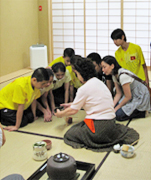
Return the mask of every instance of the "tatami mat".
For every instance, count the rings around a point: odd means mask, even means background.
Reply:
[[[120,154],[116,154],[113,152],[111,152],[106,160],[94,178],[94,180],[102,179],[105,180],[150,180],[151,178],[151,113],[149,116],[145,118],[132,120],[130,124],[129,123],[129,127],[133,128],[138,131],[140,135],[140,139],[139,143],[135,146],[135,155],[134,157],[129,159],[123,158]]]
[[[19,131],[28,132],[39,134],[48,135],[50,136],[61,137],[63,138],[64,135],[69,128],[75,124],[84,120],[85,116],[86,115],[84,110],[80,110],[78,113],[70,117],[73,117],[73,123],[69,125],[67,125],[64,118],[58,118],[54,116],[53,117],[51,122],[44,122],[44,121],[43,117],[39,117],[38,120],[34,121],[33,123],[29,124],[26,126],[22,128],[19,128]],[[127,125],[128,121],[126,121],[120,122],[118,121],[116,122],[125,125]]]
[[[31,132],[36,133],[47,135],[58,137],[63,137],[65,133],[70,127],[79,122],[83,120],[84,120],[85,115],[85,111],[81,110],[78,113],[72,116],[73,118],[73,123],[69,125],[67,125],[64,118],[58,118],[54,116],[53,115],[53,120],[50,122],[44,122],[44,119],[41,117],[40,117],[34,122],[24,127],[19,129],[21,131]]]
[[[7,140],[5,144],[1,149],[0,152],[0,179],[10,174],[14,173],[18,173],[22,175],[26,179],[36,171],[45,161],[36,161],[32,159],[32,155],[33,151],[32,147],[35,142],[40,141],[46,139],[50,139],[52,142],[52,149],[48,151],[48,157],[53,156],[58,153],[63,152],[70,155],[75,158],[75,160],[91,163],[94,163],[97,167],[102,160],[106,154],[106,152],[102,153],[97,153],[89,150],[83,149],[74,149],[63,142],[63,140],[54,139],[41,137],[39,136],[24,134],[16,132],[9,132],[5,131],[6,138]]]
[[[94,152],[89,150],[83,149],[74,149],[70,146],[66,145],[62,139],[65,133],[71,126],[83,120],[85,116],[85,111],[82,110],[73,116],[73,123],[67,126],[65,122],[64,118],[58,118],[53,116],[53,122],[44,122],[42,117],[30,124],[18,130],[26,133],[16,132],[11,132],[5,131],[6,138],[6,142],[4,146],[0,149],[0,179],[10,174],[14,173],[18,173],[22,175],[26,179],[38,169],[45,161],[36,161],[32,159],[32,155],[33,151],[32,147],[35,142],[40,141],[44,139],[50,139],[52,142],[52,149],[48,151],[48,157],[56,154],[60,152],[63,152],[68,154],[75,158],[75,160],[87,162],[95,164],[98,171],[93,179],[96,180],[101,180],[99,179],[108,180],[151,180],[151,113],[148,117],[141,119],[136,119],[132,120],[128,126],[133,128],[140,133],[140,139],[139,143],[135,147],[135,155],[132,159],[127,159],[123,158],[120,154],[116,154],[110,151],[108,157],[106,152],[102,153]],[[40,135],[32,135],[35,133],[50,136],[51,138],[39,136]],[[128,121],[124,121],[122,122],[116,122],[122,124],[127,125]],[[6,86],[4,81],[0,86],[0,88]],[[27,132],[31,132],[32,134],[27,134]],[[60,137],[61,139],[57,139],[56,137]],[[6,84],[9,82],[6,80]],[[31,74],[31,71],[28,72]]]
[[[63,139],[57,139],[57,137],[59,137],[63,138],[64,135],[67,130],[73,125],[79,122],[84,119],[85,115],[85,111],[81,110],[78,113],[73,116],[73,122],[72,124],[67,126],[65,122],[64,118],[58,118],[54,116],[52,122],[44,122],[42,117],[37,120],[34,122],[24,127],[19,129],[20,132],[12,132],[5,131],[6,138],[7,140],[4,146],[2,147],[0,152],[2,155],[0,158],[0,162],[2,162],[0,165],[1,172],[0,174],[0,178],[1,178],[12,173],[18,173],[23,175],[25,179],[26,179],[38,169],[45,161],[36,161],[32,159],[32,152],[33,154],[32,146],[35,142],[40,141],[44,139],[50,139],[52,142],[52,149],[48,151],[48,157],[49,157],[56,154],[56,153],[63,152],[68,154],[74,157],[76,160],[81,161],[92,163],[94,163],[96,167],[97,168],[105,157],[107,153],[106,152],[102,153],[99,153],[84,149],[74,149],[64,143]],[[52,135],[52,138],[45,137],[39,136],[41,134],[42,135],[47,135],[51,137]],[[128,121],[123,121],[125,122],[121,122],[121,123],[126,125]],[[33,134],[27,134],[27,132],[29,132],[33,133]],[[35,134],[34,133],[39,134],[39,135],[33,135]],[[14,164],[13,166],[11,165]]]

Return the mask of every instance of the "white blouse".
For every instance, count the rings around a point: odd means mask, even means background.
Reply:
[[[121,86],[127,83],[130,83],[131,84],[134,80],[135,79],[130,76],[126,74],[121,74],[121,76],[120,73],[126,72],[130,74],[134,75],[132,72],[123,68],[120,68],[118,71],[118,77],[120,75],[119,80],[119,83],[117,80],[117,79],[114,75],[112,76],[113,82],[117,82],[118,84],[121,84]]]
[[[115,118],[115,116],[113,100],[112,96],[109,90],[105,84],[97,78],[93,77],[94,78],[89,79],[86,83],[79,88],[78,89],[76,96],[71,106],[72,109],[80,110],[83,107],[86,112],[86,117],[84,117],[88,119],[103,120],[108,120]]]

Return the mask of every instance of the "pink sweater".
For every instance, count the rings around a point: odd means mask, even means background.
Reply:
[[[90,79],[87,82],[78,89],[76,96],[71,106],[72,109],[80,110],[83,107],[86,112],[86,117],[84,117],[88,119],[92,119],[99,120],[104,119],[106,120],[115,118],[114,106],[112,96],[109,90],[105,84],[101,81],[95,77]]]

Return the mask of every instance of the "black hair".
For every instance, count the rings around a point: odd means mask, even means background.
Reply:
[[[78,61],[74,64],[75,70],[77,70],[83,78],[84,81],[86,81],[93,77],[96,77],[96,73],[95,66],[94,66],[92,61],[90,59],[86,58],[79,57],[77,60]]]
[[[73,55],[70,60],[71,65],[77,64],[76,63],[79,58],[82,58],[81,55]]]
[[[52,69],[48,68],[47,68],[46,67],[47,72],[50,78],[52,76],[53,78],[54,74],[53,72]]]
[[[55,63],[52,67],[53,72],[56,73],[59,71],[64,72],[66,72],[66,68],[64,64],[61,62],[57,62],[59,63]]]
[[[112,72],[113,76],[114,75],[118,74],[118,71],[121,67],[118,63],[116,59],[112,56],[108,55],[109,56],[105,56],[102,60],[103,61],[106,63],[110,65],[114,64],[114,68]]]
[[[35,70],[32,75],[31,78],[34,78],[34,76],[37,80],[37,82],[48,81],[49,80],[49,76],[47,70],[45,68],[41,67],[36,69]]]
[[[71,58],[74,54],[75,56],[75,52],[74,49],[70,48],[66,48],[63,53],[63,56],[66,57],[70,57]]]
[[[123,34],[124,36],[124,41],[126,42],[127,41],[125,33],[122,29],[118,28],[119,29],[115,29],[111,34],[112,41],[113,40],[122,39]]]
[[[98,53],[92,52],[94,53],[91,53],[86,57],[89,58],[93,61],[94,61],[99,65],[100,64],[102,60],[101,61],[101,57]]]

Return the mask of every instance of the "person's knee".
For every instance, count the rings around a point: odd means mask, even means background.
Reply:
[[[2,180],[26,180],[19,174],[13,174],[9,175],[3,178]]]
[[[126,119],[118,115],[116,115],[116,120],[119,121],[124,121]]]
[[[128,116],[124,113],[122,109],[121,108],[117,110],[116,113],[116,120],[119,121],[124,121],[128,119]]]

